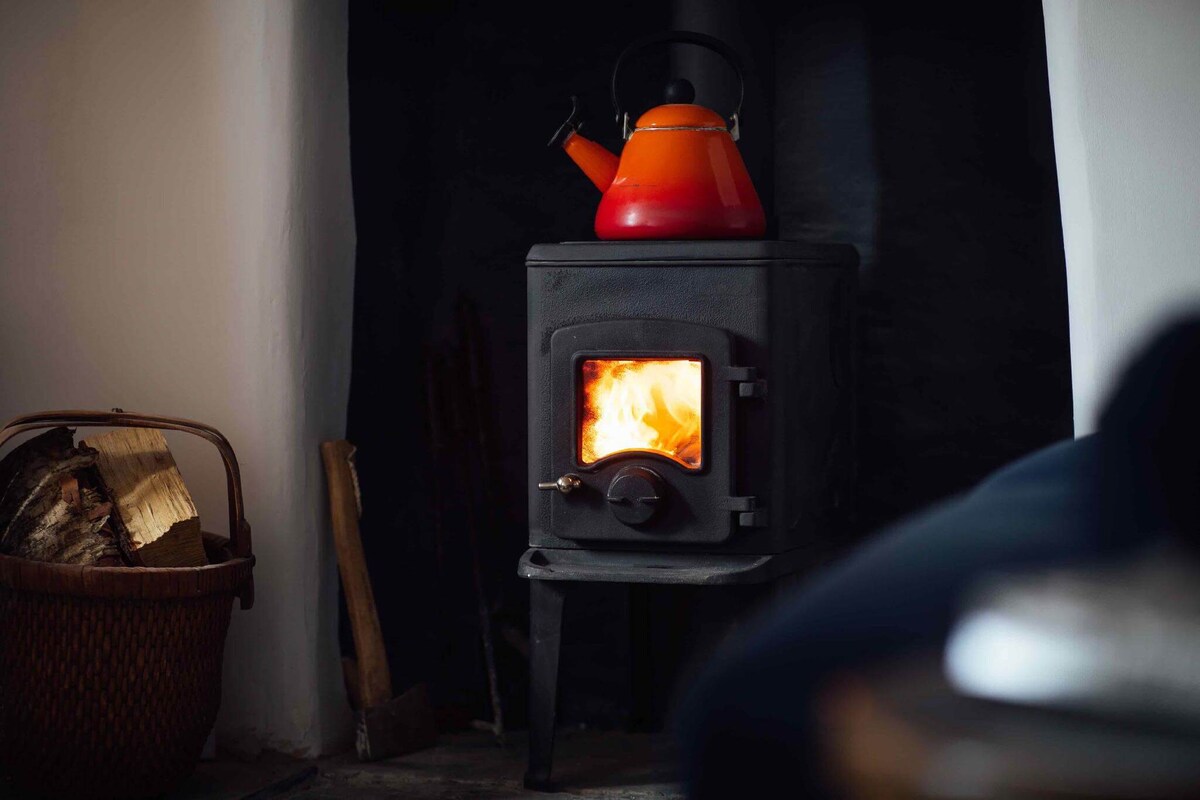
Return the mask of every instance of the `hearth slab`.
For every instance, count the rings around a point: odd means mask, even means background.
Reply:
[[[526,579],[545,580],[685,585],[727,585],[764,583],[797,571],[804,562],[801,550],[793,550],[776,554],[744,554],[658,553],[600,550],[529,548],[519,562],[518,575]]]

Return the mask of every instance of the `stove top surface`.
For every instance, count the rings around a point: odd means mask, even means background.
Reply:
[[[687,262],[691,264],[708,261],[733,262],[790,261],[832,267],[845,267],[858,265],[857,251],[849,245],[769,240],[700,240],[670,241],[631,240],[627,241],[588,241],[535,244],[527,254],[527,264],[605,264],[615,262],[652,263],[673,262]]]

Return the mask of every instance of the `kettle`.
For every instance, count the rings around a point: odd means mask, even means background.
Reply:
[[[600,145],[579,134],[579,102],[572,96],[573,112],[550,139],[549,146],[560,146],[603,193],[595,219],[595,233],[604,240],[755,238],[765,234],[765,214],[735,142],[739,139],[739,115],[745,87],[739,56],[727,45],[714,37],[687,31],[673,31],[646,37],[629,45],[618,57],[612,73],[611,94],[617,122],[626,142],[619,158]],[[711,109],[693,103],[695,91],[687,79],[674,79],[667,85],[664,104],[643,112],[631,129],[629,112],[623,108],[617,91],[621,67],[631,54],[653,45],[678,42],[701,46],[720,54],[739,77],[739,104],[727,119]]]

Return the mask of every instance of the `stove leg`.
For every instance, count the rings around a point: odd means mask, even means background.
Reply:
[[[555,733],[558,673],[562,626],[562,616],[566,586],[564,582],[537,580],[530,580],[530,657],[529,760],[524,782],[526,788],[541,791],[554,791],[550,779]]]

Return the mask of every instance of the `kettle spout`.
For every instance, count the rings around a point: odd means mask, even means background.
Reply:
[[[616,176],[619,159],[604,147],[584,137],[577,132],[579,127],[578,118],[579,106],[578,99],[572,95],[573,108],[571,114],[550,139],[549,146],[559,145],[602,193],[607,191]]]
[[[602,146],[572,131],[562,144],[565,152],[580,168],[602,193],[607,191],[616,176],[619,161],[617,157]]]

